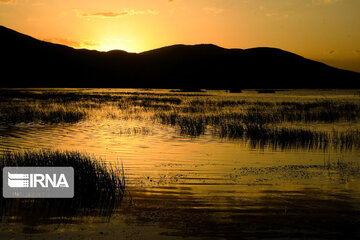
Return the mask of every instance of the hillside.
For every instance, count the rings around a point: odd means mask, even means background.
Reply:
[[[274,48],[226,49],[211,44],[191,45],[175,45],[161,48],[137,54],[118,50],[103,52],[81,49],[75,49],[66,46],[44,42],[4,27],[0,27],[1,56],[3,60],[1,67],[2,77],[0,85],[4,87],[127,87],[140,88],[144,87],[159,88],[194,88],[220,89],[243,88],[359,88],[360,74],[331,67],[319,62],[313,61],[283,50]]]

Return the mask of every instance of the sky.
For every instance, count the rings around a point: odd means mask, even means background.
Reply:
[[[104,51],[119,49],[131,52],[140,52],[174,44],[191,44],[210,43],[226,48],[233,48],[274,47],[293,52],[308,58],[326,63],[333,66],[360,72],[360,0],[100,0],[0,0],[0,25],[7,27],[39,39],[62,44],[77,48],[84,48]]]

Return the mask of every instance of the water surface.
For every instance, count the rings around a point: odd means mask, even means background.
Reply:
[[[172,238],[182,236],[198,238],[216,238],[235,239],[256,237],[261,238],[273,237],[278,238],[348,238],[359,237],[360,180],[359,169],[360,152],[356,146],[349,149],[340,149],[336,147],[321,149],[302,147],[276,148],[272,145],[256,146],[241,138],[222,138],[216,135],[212,126],[207,126],[205,133],[195,136],[180,133],[177,126],[159,123],[151,117],[156,110],[144,107],[136,113],[137,117],[122,118],[116,104],[107,102],[99,108],[89,110],[94,115],[76,123],[59,123],[53,124],[37,122],[2,123],[0,129],[0,153],[10,151],[43,150],[65,150],[85,152],[114,165],[123,164],[131,201],[125,202],[117,215],[108,222],[88,225],[81,222],[60,227],[61,231],[73,232],[73,237],[86,238],[83,234],[75,235],[82,229],[105,238],[114,238],[113,234],[119,226],[129,238],[140,239]],[[225,92],[209,91],[198,96],[179,96],[167,90],[148,90],[152,97],[161,96],[180,98],[184,104],[190,98],[203,99],[218,99],[277,102],[286,101],[306,101],[330,99],[332,101],[346,101],[359,104],[359,96],[353,91],[317,91],[303,90],[278,92],[274,94],[259,94],[255,91],[247,91],[237,94],[230,94]],[[331,122],[282,122],[284,126],[299,126],[329,132],[336,130],[357,129],[358,120],[344,121]],[[132,94],[146,94],[143,90],[91,89],[71,89],[66,91],[77,93],[132,96]],[[42,228],[44,237],[58,232],[50,224]],[[12,232],[26,234],[26,227],[18,228],[15,221]],[[30,234],[34,239],[41,235],[31,227]],[[3,227],[1,235],[11,234]],[[111,111],[117,112],[109,117]]]

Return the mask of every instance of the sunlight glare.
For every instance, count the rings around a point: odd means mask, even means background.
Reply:
[[[127,40],[112,38],[106,38],[99,42],[99,46],[96,47],[97,50],[102,51],[121,50],[129,52],[134,52],[135,50],[133,45],[132,47],[132,42],[131,40]]]

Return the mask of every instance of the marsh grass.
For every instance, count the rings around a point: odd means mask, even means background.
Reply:
[[[331,123],[341,121],[355,121],[359,119],[360,115],[360,106],[356,104],[350,103],[341,103],[326,101],[321,102],[305,103],[300,103],[288,102],[278,103],[272,114],[274,116],[278,116],[279,121],[296,122],[300,121],[309,122],[326,122]]]
[[[218,133],[221,138],[234,139],[242,139],[249,142],[253,148],[259,147],[262,148],[265,146],[270,146],[274,149],[302,148],[312,150],[325,150],[330,147],[342,151],[346,150],[347,151],[360,148],[360,132],[357,130],[337,131],[333,130],[329,132],[296,127],[273,126],[253,125],[255,124],[247,125],[241,124],[234,122],[224,122],[218,129]]]
[[[176,92],[174,93],[182,92],[186,93],[188,92],[192,93],[193,92],[205,92],[205,90],[198,88],[184,88],[186,89],[171,90],[171,92]]]
[[[174,111],[182,113],[191,114],[203,113],[209,115],[217,115],[226,120],[235,119],[255,124],[293,122],[323,122],[330,123],[342,121],[357,121],[360,116],[360,104],[352,102],[337,101],[331,100],[295,101],[261,101],[248,98],[241,99],[232,97],[224,98],[219,98],[215,96],[172,93],[140,92],[98,93],[72,92],[28,91],[2,90],[0,100],[0,110],[3,121],[16,123],[19,122],[29,122],[38,121],[46,123],[56,123],[65,122],[72,123],[84,120],[87,116],[92,114],[92,110],[106,107],[108,105],[116,104],[121,111],[130,116],[142,111],[144,112],[165,113],[169,111]],[[118,114],[105,114],[111,117]],[[114,107],[112,111],[117,111]]]
[[[188,113],[207,112],[224,112],[224,109],[232,110],[232,112],[236,114],[238,109],[242,109],[243,113],[237,117],[252,120],[252,123],[258,123],[289,122],[296,122],[300,121],[309,122],[328,122],[330,123],[340,121],[355,121],[359,119],[360,115],[360,105],[354,103],[330,101],[326,100],[310,102],[266,102],[239,100],[201,100],[198,99],[189,101],[189,106],[184,106],[182,112]],[[226,115],[225,118],[229,118]]]
[[[18,104],[8,104],[0,108],[0,117],[1,121],[7,124],[18,123],[24,122],[25,123],[33,122],[48,123],[75,123],[85,119],[87,116],[87,111],[86,106],[72,105],[50,104],[41,104],[37,103],[27,104]]]
[[[109,218],[120,204],[125,194],[125,179],[124,172],[122,167],[111,166],[98,159],[87,154],[83,154],[78,152],[58,151],[31,151],[29,152],[24,152],[6,153],[0,157],[0,164],[2,168],[7,166],[11,167],[22,166],[42,167],[47,166],[70,166],[74,168],[75,193],[73,198],[69,199],[63,199],[59,198],[49,199],[36,198],[32,199],[7,199],[1,198],[0,203],[1,221],[11,221],[12,218],[21,219],[23,222],[38,223],[50,221],[71,221],[75,218],[80,218],[88,216],[93,216]],[[2,177],[0,182],[2,185]]]
[[[237,88],[233,88],[228,91],[231,93],[242,93],[242,89]]]
[[[227,122],[220,125],[218,133],[221,138],[236,139],[242,139],[249,142],[253,148],[269,146],[275,149],[278,148],[284,149],[289,148],[297,148],[320,149],[326,149],[332,139],[329,133],[313,131],[308,129],[300,128],[272,127],[250,124],[252,125],[245,125],[234,122]]]
[[[359,145],[358,130],[342,131],[336,127],[336,124],[358,124],[360,116],[360,102],[356,99],[321,97],[303,98],[290,97],[279,97],[279,93],[272,95],[258,97],[255,93],[251,98],[245,93],[237,95],[226,93],[213,93],[209,91],[205,93],[172,92],[154,91],[115,91],[107,92],[85,91],[67,92],[43,90],[34,91],[16,90],[3,91],[0,100],[0,121],[9,125],[21,122],[40,122],[45,124],[62,123],[74,123],[85,120],[123,120],[128,121],[135,120],[152,122],[175,127],[181,135],[192,137],[198,137],[212,131],[221,138],[234,139],[243,139],[250,142],[254,146],[270,145],[285,148],[299,147],[306,148],[325,148],[331,145],[340,149],[350,149]],[[335,132],[330,129],[318,131],[315,126],[327,125],[334,124]],[[129,129],[122,134],[137,135],[139,129]],[[303,127],[295,127],[299,124]]]
[[[195,137],[205,134],[206,131],[210,126],[215,136],[228,139],[240,139],[249,142],[251,147],[256,148],[262,148],[266,146],[270,146],[275,149],[278,148],[284,149],[291,148],[300,148],[312,150],[316,149],[325,150],[331,147],[343,150],[350,150],[360,147],[360,130],[334,131],[321,131],[303,127],[289,127],[272,123],[277,123],[277,121],[272,121],[272,114],[270,117],[259,112],[254,112],[249,114],[245,113],[227,113],[210,115],[208,114],[185,114],[173,111],[171,112],[164,112],[155,114],[153,120],[162,124],[174,126],[178,129],[180,134]]]
[[[161,92],[163,93],[155,92],[146,92],[140,91],[128,92],[124,91],[120,92],[87,92],[79,90],[73,91],[60,90],[56,91],[52,89],[25,90],[9,89],[0,89],[0,102],[7,102],[11,99],[19,99],[34,100],[51,101],[59,103],[63,103],[85,101],[96,101],[97,103],[110,102],[114,102],[122,100],[120,99],[141,100],[145,100],[151,98],[155,98],[155,100],[159,98],[167,98],[190,97],[202,97],[209,96],[208,94],[198,93],[186,93],[188,92],[180,93],[172,92],[174,93]]]
[[[267,89],[264,89],[256,91],[259,93],[268,93],[275,94],[276,92],[276,90]]]
[[[196,137],[197,136],[204,134],[206,129],[207,123],[205,118],[201,115],[183,115],[173,112],[171,113],[161,113],[155,114],[154,118],[152,118],[156,121],[160,121],[161,124],[164,124],[178,127],[180,131],[180,134],[185,135]]]
[[[349,130],[341,132],[340,132],[333,130],[332,135],[333,133],[333,145],[337,148],[342,150],[345,149],[351,149],[354,147],[358,149],[359,147],[360,149],[360,131],[357,129],[353,129],[355,130]]]

